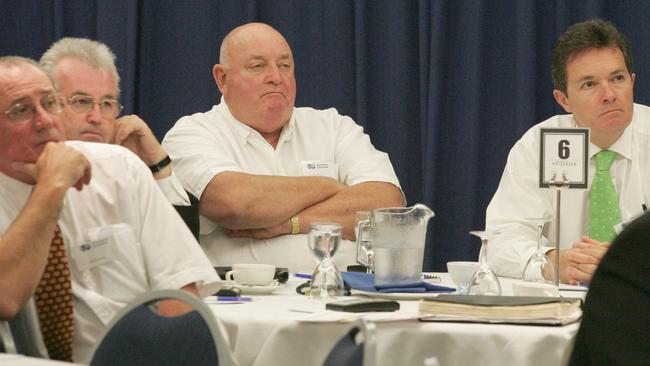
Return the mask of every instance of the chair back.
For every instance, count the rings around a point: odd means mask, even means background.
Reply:
[[[190,205],[174,205],[174,207],[177,212],[181,217],[196,239],[199,240],[200,231],[199,208],[199,200],[194,196],[188,192],[186,192],[190,201]]]
[[[159,290],[146,293],[138,297],[117,314],[111,322],[94,353],[90,364],[94,366],[113,365],[212,365],[229,366],[235,364],[223,328],[207,305],[200,300],[181,290]],[[188,304],[193,310],[180,316],[170,317],[161,316],[149,306],[162,300],[177,300]]]
[[[375,361],[376,353],[376,340],[375,323],[363,321],[359,321],[335,344],[322,366],[373,366],[377,363]]]
[[[22,354],[27,356],[48,359],[49,357],[41,332],[36,307],[33,298],[31,298],[21,309],[14,318],[6,322],[10,332],[13,342],[14,353]]]
[[[14,341],[7,321],[0,321],[0,353],[10,353],[15,354],[17,353]]]

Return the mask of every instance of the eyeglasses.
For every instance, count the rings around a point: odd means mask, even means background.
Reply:
[[[93,97],[86,95],[74,95],[68,99],[68,103],[73,111],[77,113],[87,113],[93,109],[95,104],[98,104],[100,112],[103,118],[111,119],[116,117],[122,111],[123,107],[117,100],[109,98],[104,98],[99,101],[95,101]]]
[[[2,112],[9,121],[16,123],[20,123],[30,121],[33,119],[36,113],[36,106],[30,102],[16,102],[3,112]],[[48,113],[58,115],[62,109],[62,102],[55,94],[51,93],[44,96],[40,101],[41,107]]]

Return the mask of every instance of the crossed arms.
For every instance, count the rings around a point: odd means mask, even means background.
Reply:
[[[291,233],[290,219],[295,215],[299,216],[301,233],[308,233],[310,223],[317,221],[333,221],[343,224],[343,239],[354,239],[354,224],[356,211],[384,207],[403,206],[403,198],[400,189],[391,183],[379,182],[365,182],[351,186],[347,186],[333,179],[324,177],[293,177],[254,175],[236,172],[223,172],[213,177],[204,190],[200,202],[200,210],[201,214],[219,223],[226,228],[228,235],[235,237],[251,237],[257,239],[263,239]]]

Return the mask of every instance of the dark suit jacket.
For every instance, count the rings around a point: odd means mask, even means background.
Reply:
[[[583,319],[577,335],[574,349],[571,356],[570,365],[650,365],[650,212],[631,223],[615,240],[603,259],[592,279],[583,309]]]
[[[190,206],[180,206],[174,205],[174,207],[183,220],[186,224],[197,240],[199,240],[199,200],[188,192],[187,193],[190,200]]]

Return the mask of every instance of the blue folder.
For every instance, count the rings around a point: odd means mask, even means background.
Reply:
[[[454,292],[455,288],[437,285],[422,281],[414,283],[410,283],[397,286],[375,286],[374,279],[374,274],[363,273],[359,272],[341,272],[344,281],[350,288],[368,292],[372,292],[391,293],[395,292],[400,293],[423,293],[427,292],[434,293],[443,293]]]

